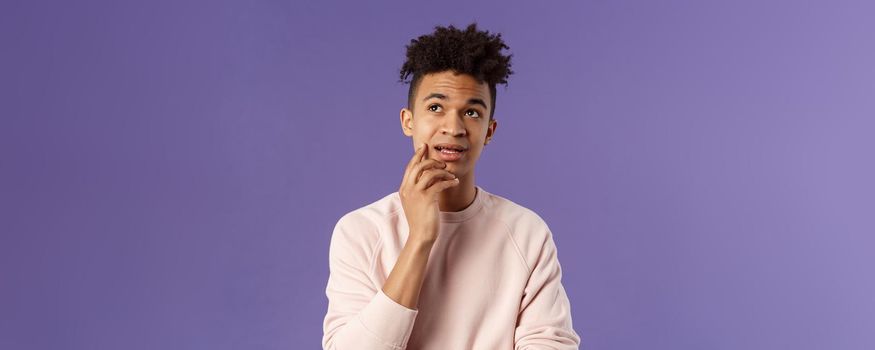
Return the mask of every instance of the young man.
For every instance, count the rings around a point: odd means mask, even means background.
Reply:
[[[412,74],[407,107],[400,110],[401,131],[412,140],[415,151],[404,172],[399,190],[341,217],[334,229],[329,250],[330,273],[326,291],[329,303],[324,321],[323,348],[336,350],[405,349],[578,349],[580,339],[572,326],[569,300],[561,283],[561,271],[550,229],[536,213],[503,197],[489,193],[475,184],[474,167],[484,147],[495,134],[497,123],[494,116],[497,83],[507,84],[511,58],[500,53],[505,46],[500,34],[492,35],[471,24],[464,30],[437,26],[435,32],[411,41],[401,73],[401,81]]]

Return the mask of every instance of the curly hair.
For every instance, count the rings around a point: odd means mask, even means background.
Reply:
[[[507,87],[507,79],[512,73],[510,60],[513,54],[503,55],[500,50],[509,48],[503,41],[500,33],[492,34],[487,31],[477,30],[477,23],[470,23],[465,30],[460,30],[451,25],[447,27],[436,26],[434,32],[411,40],[410,44],[406,46],[406,59],[401,68],[399,82],[407,83],[406,78],[412,75],[408,95],[408,109],[413,109],[417,88],[423,76],[430,73],[451,70],[473,76],[479,82],[488,84],[491,95],[491,102],[490,121],[494,115],[496,94],[496,84],[503,84]]]

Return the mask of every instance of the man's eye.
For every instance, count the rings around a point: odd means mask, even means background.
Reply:
[[[474,110],[469,110],[468,113],[469,113],[468,115],[479,117],[480,115],[480,113],[478,111]],[[475,115],[471,115],[472,112]]]
[[[437,109],[441,107],[440,106],[436,104],[431,104],[433,105],[428,106],[428,110],[433,112],[437,112]]]

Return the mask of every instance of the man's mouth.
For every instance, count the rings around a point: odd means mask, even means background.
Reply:
[[[439,144],[433,147],[437,151],[439,159],[446,162],[452,162],[457,161],[462,158],[467,149],[466,147],[456,144]]]
[[[438,152],[450,154],[460,153],[464,152],[468,149],[460,145],[454,144],[439,144],[434,147]]]

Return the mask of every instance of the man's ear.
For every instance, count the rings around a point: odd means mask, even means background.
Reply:
[[[489,123],[487,130],[486,139],[484,143],[484,145],[489,143],[493,136],[497,127],[497,120],[493,118]]]
[[[400,120],[403,133],[410,138],[413,134],[412,130],[413,126],[413,112],[406,108],[402,108],[400,112]]]

